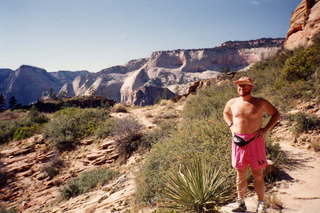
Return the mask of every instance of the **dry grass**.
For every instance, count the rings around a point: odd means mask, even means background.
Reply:
[[[125,105],[118,103],[119,104],[115,104],[112,108],[111,111],[114,112],[120,112],[127,113],[128,111],[127,107]]]
[[[282,210],[284,207],[282,202],[276,195],[272,194],[267,194],[265,200],[266,198],[266,204],[268,208],[270,208],[278,210]]]

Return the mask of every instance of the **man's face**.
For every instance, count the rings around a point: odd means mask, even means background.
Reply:
[[[242,97],[245,96],[250,95],[253,87],[251,85],[243,84],[239,84],[237,87],[237,91],[240,97],[241,95]]]

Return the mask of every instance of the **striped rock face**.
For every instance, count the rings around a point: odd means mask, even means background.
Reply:
[[[320,33],[320,0],[302,0],[293,13],[291,19],[291,23],[287,35],[284,47],[287,49],[292,50],[299,47],[306,47],[312,45],[312,40],[316,34]]]

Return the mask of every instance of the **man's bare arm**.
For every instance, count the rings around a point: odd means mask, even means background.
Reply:
[[[262,99],[262,105],[264,109],[271,117],[269,121],[265,127],[263,128],[265,131],[266,132],[270,130],[277,124],[280,119],[280,115],[278,111],[271,103],[264,99]]]
[[[233,124],[233,120],[231,108],[231,100],[229,100],[226,104],[223,112],[223,116],[225,121],[230,128]]]

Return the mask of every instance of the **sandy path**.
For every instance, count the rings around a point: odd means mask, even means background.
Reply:
[[[289,158],[296,162],[296,165],[290,167],[284,171],[293,179],[290,181],[281,181],[278,191],[275,193],[280,199],[282,201],[285,208],[282,212],[285,213],[320,213],[320,153],[317,153],[300,148],[293,147],[287,143],[282,143],[281,146],[283,150],[287,152]]]

